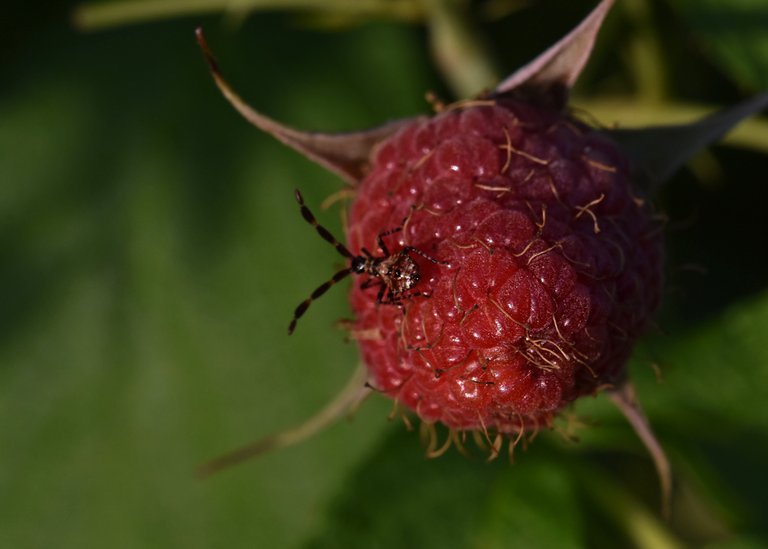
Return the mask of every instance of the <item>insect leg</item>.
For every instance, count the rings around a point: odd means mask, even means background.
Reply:
[[[377,284],[379,285],[383,285],[383,281],[377,278],[370,277],[363,281],[361,285],[360,286],[361,289],[366,289],[371,287]]]
[[[383,240],[384,237],[394,234],[402,230],[402,225],[397,227],[390,229],[381,233],[377,237],[377,243],[383,253],[385,257],[390,255],[389,251]]]
[[[387,289],[387,288],[386,284],[382,283],[378,293],[377,296],[376,300],[377,304],[381,304],[384,303],[383,297]],[[388,292],[387,297],[389,297],[390,293],[389,294]]]
[[[416,248],[409,246],[405,246],[399,253],[414,253],[436,264],[449,266],[450,263],[439,260],[435,258]]]
[[[418,297],[430,298],[432,294],[423,292],[401,293],[395,293],[389,292],[386,297],[376,302],[385,305],[395,305],[403,309],[403,302]]]

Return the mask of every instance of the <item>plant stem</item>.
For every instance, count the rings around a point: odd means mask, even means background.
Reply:
[[[116,26],[186,16],[224,12],[241,15],[256,10],[305,10],[361,16],[380,16],[408,21],[421,20],[423,12],[418,3],[410,0],[117,0],[119,1],[83,4],[77,7],[73,14],[73,24],[83,30],[96,30]]]
[[[461,99],[475,96],[482,91],[492,89],[500,79],[483,40],[470,21],[467,3],[461,0],[421,0],[427,14],[427,20],[430,32],[431,46],[434,58],[444,77],[456,96]]]
[[[621,120],[621,128],[630,128],[648,126],[680,124],[697,120],[717,110],[715,107],[688,103],[640,103],[634,98],[615,97],[596,99],[586,99],[578,97],[573,99],[573,104],[578,106],[576,113],[583,110],[593,118],[610,127],[614,126],[616,120]],[[721,142],[762,152],[768,152],[768,119],[755,117],[743,121],[726,135]]]
[[[634,24],[635,29],[629,40],[628,51],[629,60],[628,64],[634,76],[634,81],[637,91],[637,98],[641,101],[649,103],[658,103],[668,96],[668,88],[663,56],[656,26],[652,18],[652,10],[648,0],[624,0],[623,5],[625,11]]]

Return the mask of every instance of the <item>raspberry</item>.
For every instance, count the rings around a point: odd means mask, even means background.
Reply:
[[[431,119],[411,118],[361,132],[330,134],[297,131],[268,118],[245,103],[223,78],[200,29],[195,32],[215,82],[228,101],[252,124],[342,177],[356,189],[348,227],[349,250],[318,225],[302,204],[302,215],[351,262],[296,308],[289,333],[311,302],[348,274],[366,274],[352,286],[351,301],[356,317],[352,329],[369,372],[357,370],[348,384],[328,406],[301,425],[230,452],[203,465],[199,472],[205,476],[264,452],[303,440],[356,406],[374,388],[416,412],[432,435],[437,421],[452,429],[448,442],[462,443],[456,431],[495,432],[490,457],[496,457],[505,434],[516,434],[509,451],[526,430],[549,426],[559,411],[578,398],[603,389],[632,426],[654,460],[660,480],[663,513],[668,516],[671,493],[671,467],[644,414],[624,367],[633,343],[646,327],[661,298],[662,233],[650,207],[632,189],[630,170],[651,188],[672,175],[695,151],[716,140],[735,124],[768,105],[765,93],[691,124],[600,133],[565,114],[568,93],[587,61],[596,35],[614,0],[604,0],[564,38],[499,84],[488,98],[456,104]],[[409,268],[406,274],[387,271],[402,264]]]
[[[352,253],[377,249],[378,235],[396,226],[403,228],[383,238],[390,254],[408,245],[440,260],[439,264],[414,255],[422,275],[413,297],[404,296],[396,307],[377,301],[377,288],[357,279],[350,295],[361,352],[375,388],[411,409],[425,422],[440,422],[453,429],[516,433],[549,425],[560,410],[579,397],[623,381],[624,367],[634,341],[643,331],[660,302],[662,238],[654,213],[632,188],[628,162],[611,141],[569,116],[506,97],[449,109],[428,120],[414,121],[380,144],[373,153],[370,171],[361,183],[349,214],[348,241]]]

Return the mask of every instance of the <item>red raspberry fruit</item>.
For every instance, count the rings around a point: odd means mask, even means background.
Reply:
[[[403,227],[382,238],[391,255],[408,245],[440,261],[441,265],[413,253],[421,275],[411,297],[406,293],[395,306],[377,301],[378,289],[359,277],[350,296],[356,319],[354,330],[374,387],[411,409],[425,422],[441,422],[453,429],[514,433],[549,425],[557,412],[580,396],[620,383],[633,342],[645,329],[660,300],[662,237],[654,214],[631,186],[628,162],[611,141],[569,116],[506,97],[454,107],[430,119],[414,121],[375,148],[370,172],[361,183],[350,211],[348,238],[351,253],[378,249],[378,235],[394,228]]]
[[[614,0],[601,0],[591,13],[566,36],[499,84],[487,99],[458,104],[431,119],[400,120],[369,130],[344,134],[304,132],[277,123],[246,104],[223,78],[200,29],[195,32],[215,82],[228,101],[252,124],[345,179],[356,191],[349,223],[349,250],[320,226],[302,203],[303,217],[351,263],[299,305],[289,328],[291,332],[311,302],[348,274],[363,274],[353,287],[351,299],[356,318],[353,330],[368,369],[369,384],[415,411],[429,425],[440,421],[454,430],[449,440],[460,441],[454,432],[471,430],[496,431],[491,455],[497,455],[502,436],[549,425],[560,410],[579,397],[612,386],[607,393],[634,428],[654,459],[660,477],[663,511],[668,514],[671,491],[671,468],[643,413],[624,368],[635,338],[644,330],[660,300],[662,238],[652,211],[631,187],[628,154],[635,174],[641,174],[651,186],[660,184],[700,148],[716,140],[740,120],[768,106],[766,93],[687,125],[597,132],[565,114],[568,93],[587,61],[596,35]],[[199,470],[204,476],[272,449],[301,441],[348,411],[370,392],[357,372],[335,400],[302,425],[255,442],[208,462]]]

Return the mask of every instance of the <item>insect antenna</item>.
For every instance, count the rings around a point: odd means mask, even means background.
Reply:
[[[310,296],[297,306],[294,312],[293,318],[289,326],[288,331],[289,335],[293,333],[296,327],[298,320],[306,311],[311,303],[329,290],[334,285],[353,272],[351,264],[349,266],[335,273],[333,277],[315,289]],[[351,260],[355,259],[354,255],[324,227],[320,225],[308,207],[305,205],[303,197],[298,189],[295,192],[296,199],[300,206],[303,218],[314,228],[323,239],[335,247],[338,252],[345,257]]]
[[[324,227],[318,222],[308,207],[305,205],[303,197],[297,188],[295,192],[296,199],[300,206],[302,215],[305,220],[314,227],[320,236],[326,241],[335,247],[335,248],[340,254],[349,259],[354,259],[355,256],[340,242]]]
[[[288,332],[290,336],[294,331],[298,320],[306,311],[311,303],[324,294],[327,290],[350,274],[353,270],[349,267],[334,273],[333,277],[314,290],[311,295],[296,307],[293,318],[289,326]]]

